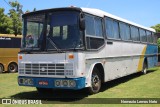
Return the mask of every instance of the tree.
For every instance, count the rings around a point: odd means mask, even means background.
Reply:
[[[12,22],[10,18],[8,16],[4,14],[4,8],[0,8],[0,33],[9,34],[13,33],[12,26]]]
[[[160,32],[160,24],[157,24],[157,25],[150,27],[156,30],[156,32]]]
[[[25,13],[29,13],[31,11],[27,10],[26,11]]]
[[[34,8],[33,11],[34,13],[36,10],[36,8]]]
[[[15,36],[19,34],[22,34],[21,30],[22,32],[22,21],[21,16],[22,14],[22,10],[18,8],[21,6],[17,1],[13,2],[10,2],[10,5],[14,8],[9,10],[9,15],[12,21],[12,26],[13,24],[12,28],[14,32],[13,32]]]

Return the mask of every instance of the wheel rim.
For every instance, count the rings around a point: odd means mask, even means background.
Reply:
[[[9,67],[9,71],[11,72],[15,72],[16,70],[16,65],[15,64],[11,64]]]
[[[100,80],[98,75],[93,75],[92,78],[92,87],[93,91],[95,91],[99,90],[100,84]]]
[[[15,66],[13,65],[12,66],[11,64],[10,69],[12,72],[15,68]]]

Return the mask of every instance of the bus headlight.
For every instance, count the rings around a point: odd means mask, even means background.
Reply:
[[[54,85],[55,83],[55,87],[76,87],[76,82],[73,80],[55,80]]]
[[[76,82],[74,80],[70,80],[69,83],[70,88],[71,87],[75,87],[76,86]]]
[[[60,80],[56,80],[55,82],[55,86],[58,87],[62,86],[61,85],[61,81]]]
[[[28,79],[24,79],[24,84],[27,85],[28,83]]]
[[[18,80],[19,84],[24,84],[24,79],[23,78],[19,78]]]
[[[33,80],[32,79],[28,79],[28,85],[33,85]]]
[[[62,82],[63,86],[67,87],[68,85],[68,81],[67,80],[63,80],[63,84]]]
[[[33,85],[33,80],[30,78],[19,78],[18,80],[19,84],[28,85]]]

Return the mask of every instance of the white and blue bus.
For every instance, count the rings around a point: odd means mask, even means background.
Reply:
[[[23,37],[21,50],[18,56],[18,69],[19,73],[18,80],[18,84],[21,86],[29,86],[36,87],[39,92],[45,92],[49,90],[56,89],[71,89],[76,90],[80,89],[87,88],[90,94],[94,94],[99,92],[102,83],[109,81],[132,74],[137,72],[141,72],[146,73],[148,68],[156,66],[158,61],[158,49],[156,44],[157,40],[156,36],[154,35],[155,31],[154,29],[145,27],[110,14],[106,12],[97,9],[85,8],[67,7],[69,8],[57,8],[44,10],[23,14]]]

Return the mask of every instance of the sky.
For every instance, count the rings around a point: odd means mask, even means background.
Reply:
[[[144,26],[149,27],[153,26],[157,24],[160,24],[160,10],[159,8],[160,4],[160,0],[17,0],[23,6],[22,10],[24,11],[28,10],[32,11],[35,7],[38,10],[46,9],[50,8],[65,7],[73,6],[80,7],[97,8],[112,14],[128,20]],[[8,10],[12,8],[5,2],[14,1],[16,0],[1,0],[0,0],[0,7],[5,8],[5,13],[8,13]]]

